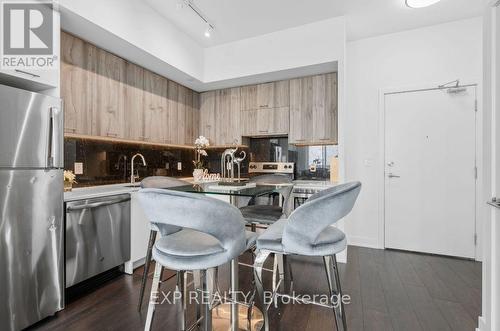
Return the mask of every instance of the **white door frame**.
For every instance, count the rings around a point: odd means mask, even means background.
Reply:
[[[378,237],[379,247],[385,249],[385,96],[389,94],[435,90],[439,90],[438,86],[445,82],[439,82],[437,83],[423,85],[381,89],[379,93],[379,150],[380,152],[378,168],[379,177],[378,175],[379,201],[379,216]],[[479,261],[482,259],[481,239],[482,217],[486,211],[486,207],[480,205],[480,201],[483,202],[481,193],[482,191],[482,148],[483,144],[482,129],[482,107],[481,98],[477,97],[481,95],[480,84],[466,82],[459,87],[476,87],[477,112],[476,113],[476,152],[476,161],[477,173],[475,199],[475,229],[477,241],[475,248],[475,259]]]

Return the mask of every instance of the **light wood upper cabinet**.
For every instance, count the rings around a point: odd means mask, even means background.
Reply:
[[[305,143],[313,140],[313,128],[312,99],[313,91],[312,93],[313,82],[312,77],[304,77],[290,80],[290,124],[289,143]]]
[[[337,78],[336,74],[324,74],[314,76],[295,79],[290,80],[290,127],[289,142],[295,144],[307,144],[316,143],[320,144],[329,143],[337,143]]]
[[[104,136],[121,138],[125,137],[124,103],[125,89],[125,60],[103,50],[97,50],[97,99],[95,112],[96,122],[96,134],[100,136]]]
[[[145,140],[152,142],[165,143],[168,130],[168,122],[166,121],[167,107],[167,95],[168,81],[162,77],[146,70],[144,76],[144,103],[143,107],[144,111],[145,135]]]
[[[241,88],[241,136],[255,136],[284,135],[288,134],[289,128],[289,116],[290,92],[289,81],[279,81],[275,82],[267,83],[257,85],[245,86]]]
[[[200,98],[200,111],[199,134],[204,136],[209,139],[210,143],[214,145],[215,144],[216,132],[215,104],[216,95],[216,91],[209,91],[201,93]]]
[[[199,113],[200,121],[200,130],[199,134],[207,137],[212,145],[231,145],[235,143],[241,144],[240,114],[241,110],[241,88],[229,88],[220,90],[201,93],[200,100],[200,109]]]
[[[264,108],[249,110],[245,110],[241,112],[241,135],[253,137],[257,136],[284,135],[288,134],[289,128],[289,107],[282,107],[280,108]]]
[[[241,107],[240,100],[240,88],[228,88],[230,89],[219,90],[216,96],[216,133],[215,141],[217,145],[224,145],[241,144],[240,116]]]
[[[258,108],[273,108],[274,106],[274,90],[275,84],[271,82],[272,83],[259,84],[257,87],[257,104]]]
[[[144,69],[132,63],[126,63],[125,106],[125,123],[126,131],[125,138],[133,140],[145,140],[145,114],[143,104],[144,106]]]
[[[65,107],[65,133],[89,136],[100,136],[158,143],[193,145],[194,136],[198,134],[199,112],[199,94],[185,87],[111,54],[67,33],[61,32],[61,52],[62,56],[61,69],[61,93]]]
[[[247,86],[244,86],[240,88],[241,90],[240,95],[241,93],[241,110],[247,110],[256,109],[258,108],[257,101],[257,85],[251,85]]]
[[[64,131],[70,133],[90,135],[92,132],[92,108],[90,107],[91,97],[88,93],[81,93],[86,90],[89,79],[89,73],[87,69],[87,44],[80,39],[74,37],[65,33],[61,33],[61,40],[62,50],[61,54],[62,58],[61,67],[61,95],[63,96],[64,110]]]
[[[289,80],[284,80],[286,81],[278,81],[273,83],[274,85],[274,108],[278,108],[289,107],[290,103],[290,85]]]
[[[327,142],[337,142],[337,83],[336,74],[326,74],[326,75],[313,76],[313,117],[314,129],[313,140],[320,143]]]

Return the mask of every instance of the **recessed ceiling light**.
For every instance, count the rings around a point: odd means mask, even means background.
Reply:
[[[422,8],[430,6],[437,3],[442,0],[406,0],[406,5],[411,8]]]
[[[205,37],[209,38],[211,37],[211,33],[212,29],[211,26],[208,26],[204,33]]]

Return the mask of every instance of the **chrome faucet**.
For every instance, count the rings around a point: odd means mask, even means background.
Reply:
[[[139,178],[139,176],[134,174],[134,164],[135,158],[139,156],[142,160],[143,166],[146,166],[146,162],[144,157],[142,154],[138,153],[131,158],[131,174],[130,181],[131,179],[131,184],[135,184],[135,180]]]

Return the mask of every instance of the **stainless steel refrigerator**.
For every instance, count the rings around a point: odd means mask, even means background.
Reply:
[[[20,330],[50,315],[63,308],[63,272],[64,268],[63,231],[63,118],[60,99],[6,86],[0,84],[0,331]]]

